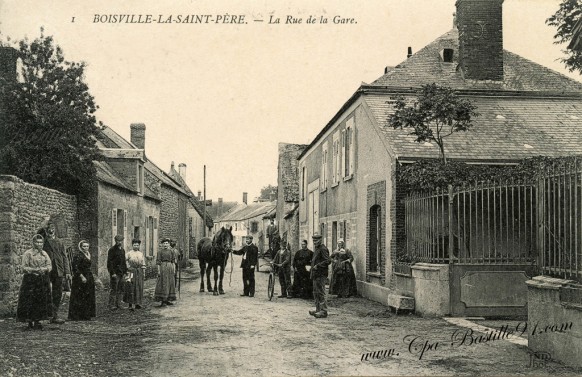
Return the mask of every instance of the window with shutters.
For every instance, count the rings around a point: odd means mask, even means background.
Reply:
[[[258,222],[254,221],[252,222],[251,223],[251,232],[254,233],[258,232],[259,224]]]
[[[343,133],[343,160],[342,158],[343,166],[343,176],[345,181],[353,177],[354,169],[354,117],[352,117],[347,120],[346,124],[346,128]]]
[[[341,171],[340,152],[340,136],[339,132],[336,132],[333,137],[332,150],[332,187],[338,185],[340,178]]]
[[[328,144],[326,141],[323,145],[322,154],[322,162],[321,181],[320,179],[321,186],[321,190],[322,192],[326,190],[328,185],[328,179],[327,175],[328,169]]]

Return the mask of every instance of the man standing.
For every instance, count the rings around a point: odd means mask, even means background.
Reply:
[[[276,244],[275,246],[276,238],[277,236],[278,238],[278,227],[274,224],[274,220],[272,217],[270,220],[270,225],[268,226],[266,231],[269,245],[269,250],[271,253],[271,257],[274,258],[276,250],[275,251]]]
[[[314,316],[317,318],[323,318],[327,317],[327,305],[326,300],[325,285],[328,274],[328,267],[331,262],[329,252],[326,246],[322,244],[322,236],[317,233],[315,233],[312,237],[314,245],[314,251],[311,263],[311,270],[310,272],[313,283],[313,293],[316,309],[309,311],[309,314]]]
[[[313,257],[313,252],[307,248],[307,240],[303,240],[301,244],[301,249],[295,253],[295,256],[293,262],[294,277],[292,290],[296,298],[298,296],[304,298],[312,298],[312,287],[310,273],[306,267],[311,265],[311,261]]]
[[[114,237],[115,243],[108,251],[107,268],[110,275],[110,284],[109,307],[110,310],[116,310],[120,308],[120,304],[123,296],[124,276],[127,271],[127,266],[125,256],[125,251],[122,244],[124,238],[121,234]]]
[[[253,236],[246,236],[246,245],[241,249],[237,251],[233,249],[233,254],[238,255],[243,255],[240,267],[242,268],[243,278],[243,283],[244,287],[241,296],[245,296],[254,297],[255,289],[255,267],[258,262],[258,248],[252,242]]]
[[[280,298],[293,298],[291,291],[291,254],[289,248],[289,244],[283,246],[279,251],[276,256],[274,260],[274,265],[278,268],[278,272],[279,280],[281,288],[281,295],[277,296]]]
[[[41,230],[40,234],[44,237],[44,242],[43,249],[48,255],[52,264],[52,269],[50,273],[50,278],[52,289],[52,296],[53,316],[50,323],[63,324],[64,320],[58,318],[58,311],[61,302],[63,290],[63,279],[71,280],[71,272],[69,260],[62,242],[56,238],[55,226],[52,220],[49,220],[45,229]]]

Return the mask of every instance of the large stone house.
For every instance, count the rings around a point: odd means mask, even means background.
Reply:
[[[101,161],[94,162],[97,173],[97,183],[94,191],[84,202],[80,203],[80,236],[92,243],[91,252],[94,257],[96,271],[101,279],[107,278],[107,251],[114,242],[113,238],[117,233],[124,236],[124,247],[128,250],[131,246],[131,238],[138,238],[142,240],[142,248],[149,268],[154,266],[160,237],[168,237],[177,240],[177,246],[183,250],[189,250],[188,219],[189,194],[173,179],[145,156],[145,124],[131,124],[131,143],[108,127],[103,127],[97,138],[96,143],[103,157]]]
[[[393,68],[386,67],[384,74],[372,83],[361,85],[323,128],[298,158],[299,180],[299,214],[300,238],[311,240],[312,233],[321,232],[329,249],[334,249],[339,238],[345,238],[347,247],[354,252],[356,274],[359,294],[385,304],[393,295],[405,295],[415,298],[417,313],[440,315],[473,312],[503,313],[514,305],[527,311],[527,291],[525,283],[531,271],[528,266],[520,265],[514,268],[488,267],[492,273],[478,275],[477,269],[471,272],[480,284],[479,293],[494,284],[496,293],[489,304],[476,298],[474,294],[463,289],[469,286],[461,283],[462,276],[455,275],[449,280],[448,265],[417,264],[406,272],[395,271],[397,253],[406,247],[406,216],[403,200],[407,193],[396,185],[396,175],[401,165],[424,159],[439,157],[439,147],[430,143],[418,144],[408,130],[395,130],[388,123],[388,116],[394,112],[393,97],[397,95],[413,100],[422,85],[434,83],[455,89],[458,95],[473,102],[479,114],[471,131],[453,134],[446,140],[445,151],[449,159],[481,164],[512,164],[526,157],[582,154],[582,84],[502,48],[502,0],[458,0],[456,26]]]

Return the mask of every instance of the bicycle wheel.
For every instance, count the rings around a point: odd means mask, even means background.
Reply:
[[[274,276],[272,273],[269,275],[268,288],[268,299],[271,300],[274,294],[274,290],[275,282]]]

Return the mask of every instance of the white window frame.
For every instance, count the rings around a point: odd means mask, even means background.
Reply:
[[[322,152],[322,161],[321,184],[321,190],[322,192],[326,191],[328,184],[327,180],[328,180],[327,174],[328,170],[328,142],[323,143]]]
[[[332,171],[332,187],[338,186],[340,178],[339,172],[340,166],[340,149],[339,151],[340,143],[340,133],[336,132],[333,136],[333,148]]]
[[[344,133],[343,142],[344,145],[343,152],[344,155],[342,159],[343,162],[342,167],[343,167],[342,172],[344,180],[348,180],[352,178],[354,173],[354,160],[355,156],[354,149],[354,141],[355,135],[354,118],[352,115],[346,122],[346,128]]]

